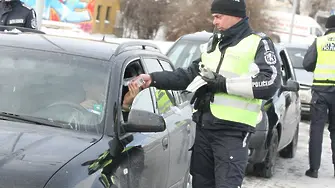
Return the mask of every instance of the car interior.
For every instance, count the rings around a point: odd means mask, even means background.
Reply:
[[[124,97],[129,90],[127,85],[129,82],[130,81],[139,75],[144,73],[143,69],[140,63],[140,60],[135,60],[137,61],[134,61],[129,64],[128,65],[125,70],[123,82],[122,87],[122,92],[121,103],[119,104],[122,104]],[[123,112],[123,121],[127,121],[129,112]]]

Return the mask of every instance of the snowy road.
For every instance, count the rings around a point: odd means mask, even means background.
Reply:
[[[296,156],[292,159],[285,159],[278,157],[275,176],[270,179],[267,179],[256,177],[249,176],[245,178],[242,188],[247,188],[330,188],[334,188],[335,186],[334,170],[331,158],[331,147],[330,142],[329,133],[327,129],[325,129],[324,134],[323,149],[321,166],[318,179],[310,178],[304,175],[305,172],[308,167],[308,148],[309,122],[301,122],[300,127],[298,149]]]

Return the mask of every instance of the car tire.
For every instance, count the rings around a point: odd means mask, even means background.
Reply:
[[[290,144],[284,148],[284,149],[279,152],[280,156],[284,158],[294,158],[294,157],[296,153],[298,143],[299,133],[299,123],[298,123],[295,133],[295,134]]]
[[[254,169],[255,174],[261,177],[267,178],[271,178],[274,174],[275,170],[275,165],[277,156],[278,144],[279,144],[278,133],[277,129],[274,128],[272,132],[271,140],[270,140],[268,152],[265,159],[263,163],[255,164]]]

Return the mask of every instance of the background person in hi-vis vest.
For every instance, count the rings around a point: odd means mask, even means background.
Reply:
[[[309,162],[310,168],[306,171],[306,175],[317,179],[320,166],[322,148],[323,134],[325,125],[327,120],[329,121],[329,125],[328,129],[330,133],[333,165],[335,162],[335,15],[331,15],[327,20],[325,27],[328,29],[324,36],[318,37],[309,48],[304,58],[303,65],[305,69],[310,72],[314,72],[314,78],[312,86],[311,115],[309,150]]]
[[[174,90],[185,90],[195,78],[201,78],[208,83],[197,90],[191,100],[195,110],[192,119],[197,123],[195,142],[192,148],[191,168],[190,172],[193,177],[192,183],[194,188],[236,188],[241,187],[244,177],[248,159],[248,148],[250,133],[254,132],[256,124],[260,121],[262,99],[266,100],[271,98],[280,87],[281,83],[280,63],[277,59],[275,49],[271,40],[263,34],[254,34],[249,25],[244,0],[213,0],[211,7],[212,18],[216,29],[210,47],[195,61],[186,69],[179,68],[172,72],[166,71],[138,75],[146,81],[144,88],[153,86],[159,89]],[[207,77],[199,73],[203,66],[211,70],[212,77]]]

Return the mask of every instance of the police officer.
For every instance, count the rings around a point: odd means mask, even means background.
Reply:
[[[18,0],[0,0],[0,25],[7,26],[12,26],[23,27],[27,28],[36,29],[37,26],[36,13],[33,9],[27,6],[22,2]]]
[[[310,167],[305,174],[310,177],[317,178],[320,165],[324,127],[327,120],[329,121],[329,125],[328,129],[330,133],[332,152],[333,153],[332,158],[333,164],[335,164],[335,61],[334,63],[335,55],[335,15],[331,15],[327,20],[325,27],[328,29],[324,36],[318,37],[309,48],[304,58],[303,65],[305,69],[310,72],[314,72],[314,78],[312,86],[311,115],[309,150],[309,163]]]
[[[244,0],[213,0],[211,7],[211,11],[213,18],[213,23],[219,32],[213,35],[212,44],[215,48],[204,53],[186,69],[179,68],[172,72],[168,71],[138,75],[146,81],[145,87],[153,86],[159,89],[174,90],[183,90],[198,76],[208,83],[204,86],[200,87],[195,93],[191,101],[194,106],[193,121],[197,123],[196,136],[191,161],[191,173],[193,177],[193,188],[237,188],[241,186],[248,159],[248,146],[250,133],[254,132],[256,124],[261,120],[261,109],[262,99],[266,100],[271,98],[279,89],[281,81],[280,64],[277,59],[275,49],[271,40],[263,34],[255,34],[250,28],[246,14],[246,8]],[[210,69],[213,76],[201,76],[199,66]]]

